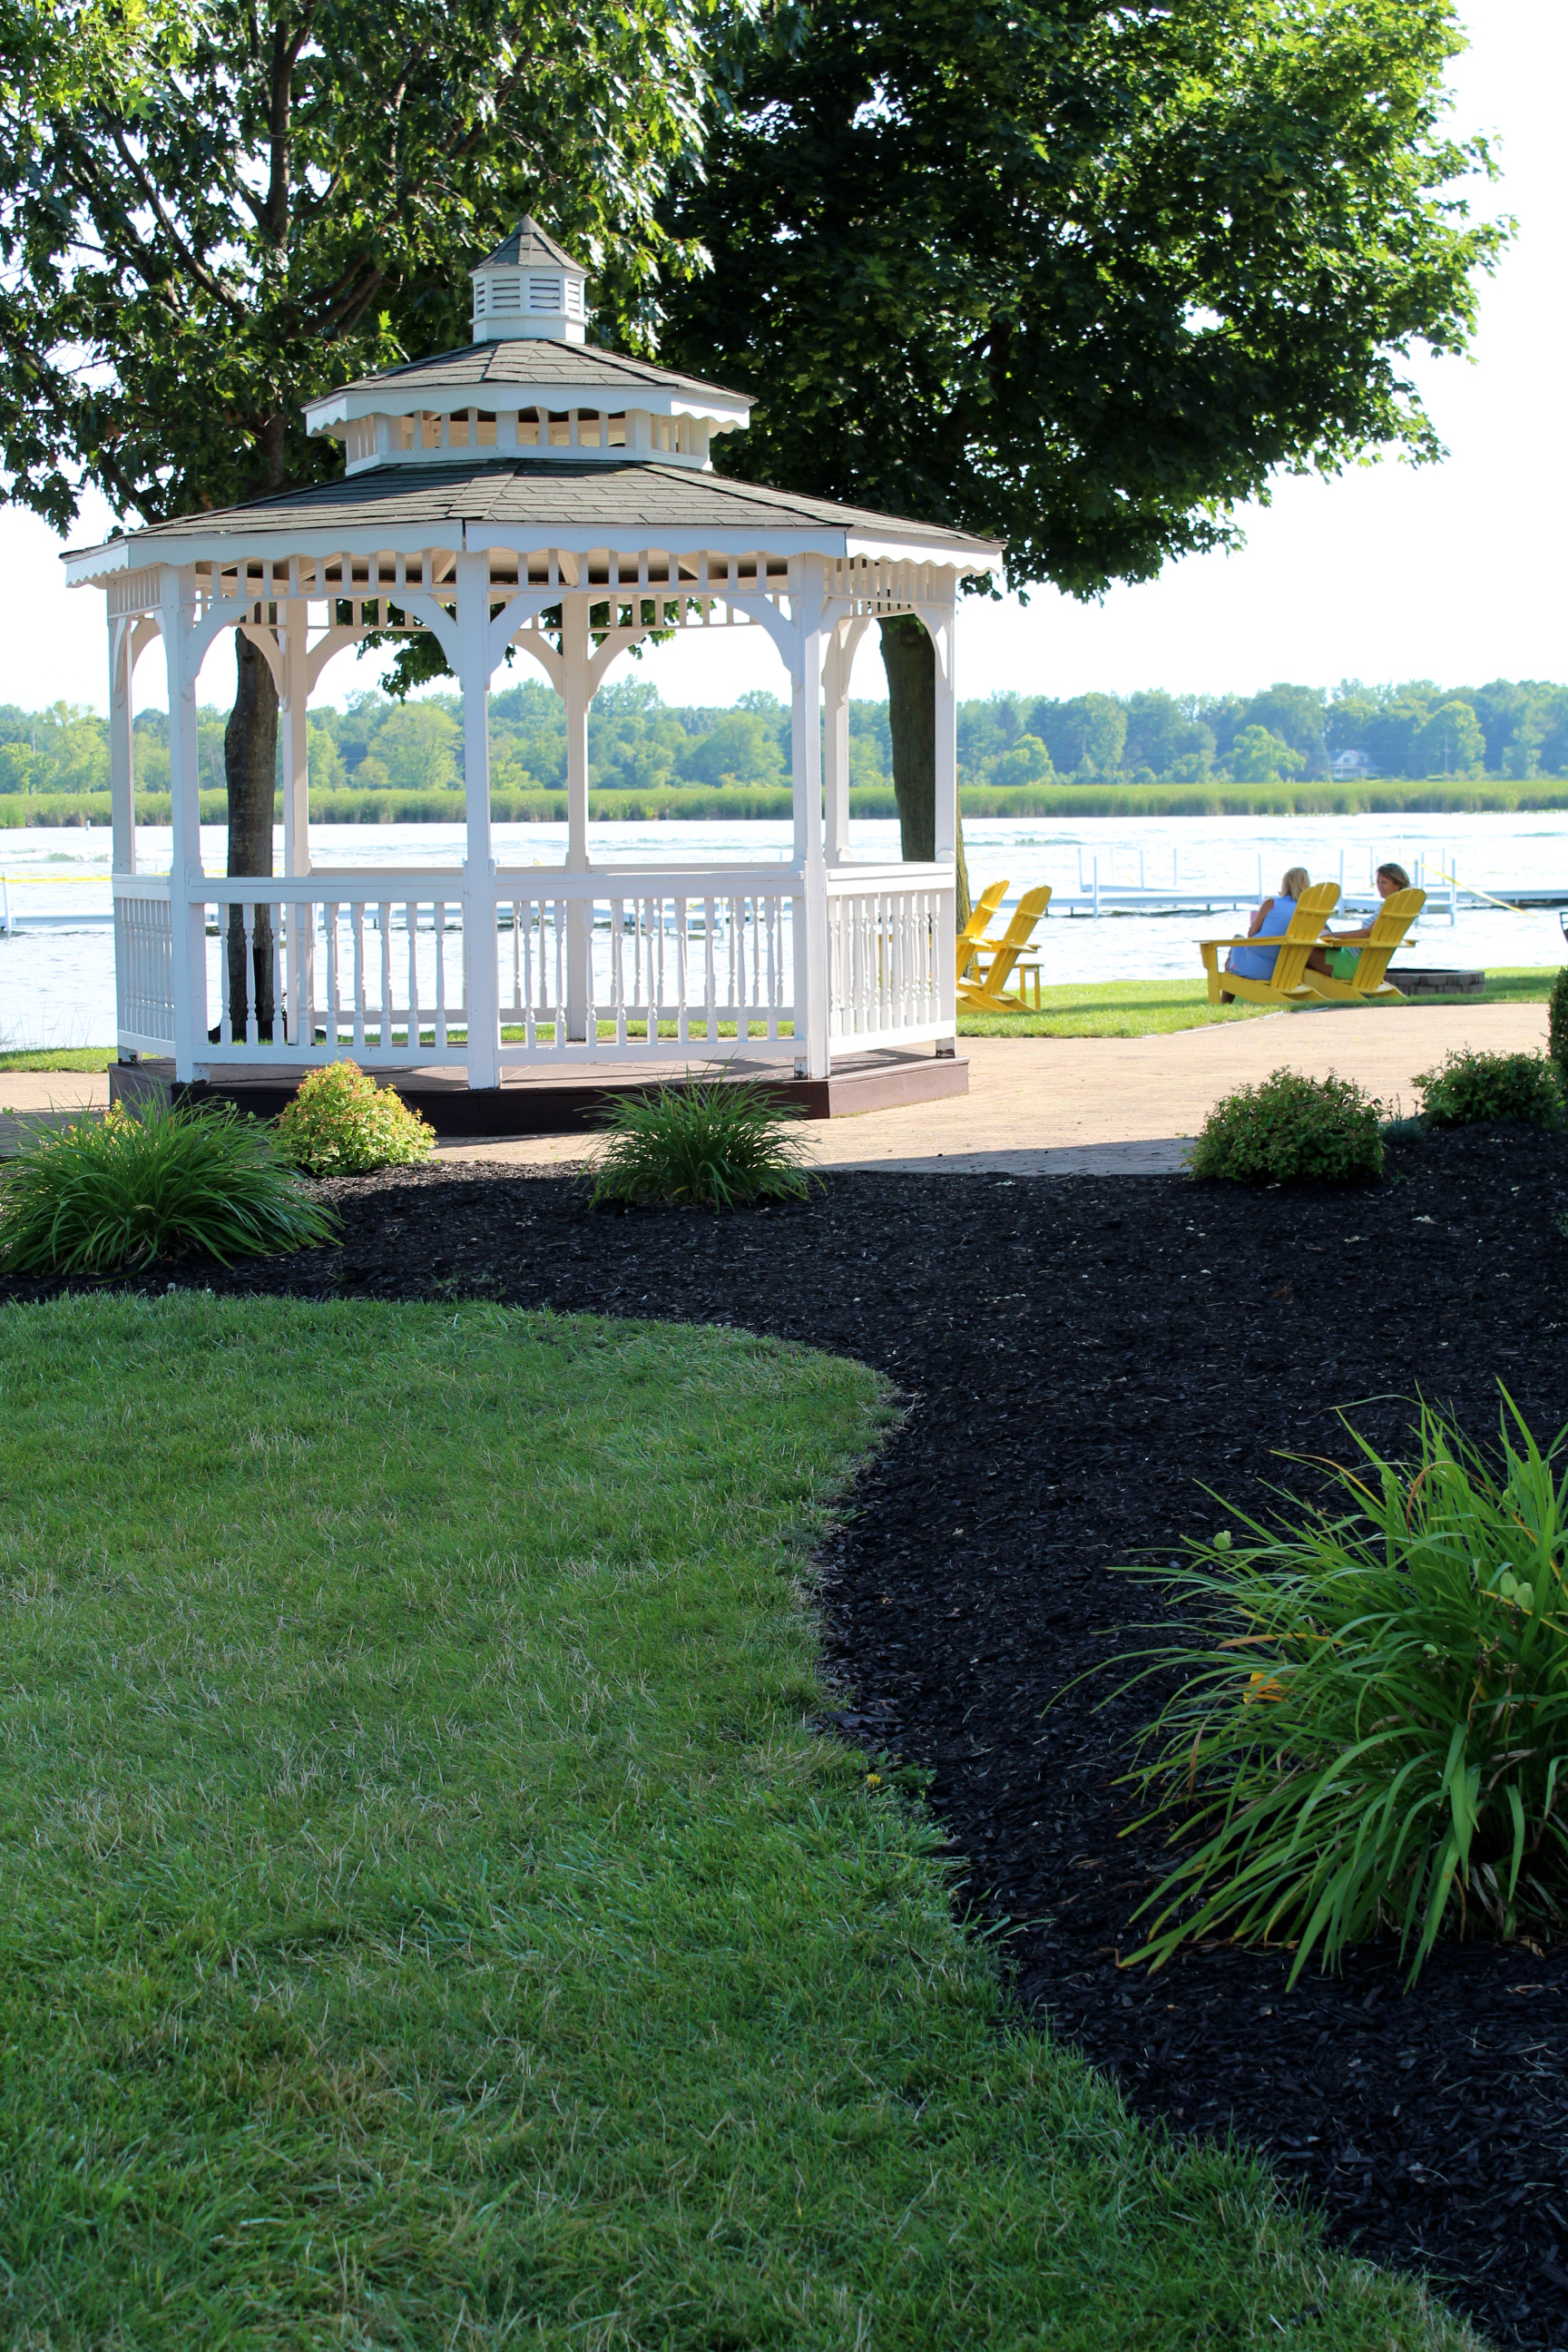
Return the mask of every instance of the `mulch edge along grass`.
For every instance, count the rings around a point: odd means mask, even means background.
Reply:
[[[849,1475],[889,1421],[890,1392],[866,1367],[738,1333],[464,1307],[247,1300],[188,1291],[11,1304],[3,1329],[6,1675],[0,1716],[8,1897],[0,1924],[5,2063],[0,2304],[14,2345],[385,2345],[952,2346],[1458,2346],[1477,2341],[1412,2282],[1331,2253],[1251,2158],[1140,2127],[1102,2078],[1012,2017],[993,1951],[952,1923],[951,1870],[920,1807],[816,1727],[826,1704],[807,1564]]]

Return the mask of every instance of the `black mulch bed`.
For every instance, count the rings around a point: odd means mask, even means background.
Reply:
[[[1180,1535],[1217,1524],[1201,1484],[1249,1504],[1285,1472],[1278,1450],[1344,1451],[1332,1407],[1350,1403],[1374,1441],[1397,1447],[1415,1387],[1488,1433],[1502,1378],[1539,1433],[1568,1419],[1568,1139],[1479,1129],[1400,1142],[1390,1160],[1399,1180],[1366,1191],[1246,1193],[1172,1178],[1038,1180],[843,1173],[808,1204],[731,1219],[682,1212],[589,1214],[571,1180],[493,1171],[390,1175],[334,1185],[347,1223],[343,1248],[243,1271],[169,1267],[151,1279],[310,1296],[487,1295],[533,1306],[738,1323],[867,1359],[892,1375],[914,1403],[826,1559],[826,1605],[848,1737],[931,1770],[930,1798],[965,1864],[967,1898],[983,1917],[1004,1920],[1021,1998],[1117,2077],[1134,2108],[1191,2132],[1237,2131],[1326,2209],[1333,2238],[1383,2262],[1425,2266],[1500,2343],[1568,2347],[1568,1948],[1442,1948],[1407,1998],[1394,1948],[1364,1948],[1336,1979],[1311,1975],[1288,1995],[1284,1961],[1220,1948],[1192,1955],[1152,1979],[1116,1965],[1135,1940],[1129,1915],[1158,1867],[1158,1848],[1119,1837],[1128,1809],[1114,1781],[1132,1706],[1042,1708],[1068,1677],[1109,1654],[1151,1603],[1145,1585],[1104,1572],[1117,1559],[1169,1556]],[[39,1297],[57,1286],[10,1283],[0,1296]]]

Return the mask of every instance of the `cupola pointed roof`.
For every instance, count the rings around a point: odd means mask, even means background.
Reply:
[[[587,269],[544,232],[531,216],[525,215],[508,237],[475,267],[481,269],[498,267],[554,267],[586,278]]]

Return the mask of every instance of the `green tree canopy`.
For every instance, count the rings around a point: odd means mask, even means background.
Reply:
[[[9,496],[68,529],[83,483],[96,486],[125,520],[152,521],[338,472],[336,446],[307,440],[300,408],[306,400],[367,370],[468,340],[468,268],[530,208],[591,258],[600,298],[621,321],[637,320],[658,273],[687,267],[691,256],[653,210],[669,168],[698,144],[702,0],[544,0],[521,10],[496,0],[150,0],[124,9],[92,0],[0,0],[0,456]]]
[[[668,172],[699,143],[703,0],[0,0],[0,467],[7,494],[66,530],[88,482],[128,521],[153,521],[337,474],[337,446],[306,439],[303,402],[370,369],[469,340],[469,268],[531,209],[591,260],[599,298],[633,334],[657,279],[689,265],[692,251],[654,213]],[[237,693],[225,740],[230,874],[271,872],[278,705],[270,671],[254,646],[237,632]],[[270,1034],[271,940],[259,925],[255,939],[258,1013]],[[237,914],[230,936],[231,984],[242,994],[244,946]]]
[[[1117,698],[1095,691],[1062,702],[1037,705],[1030,722],[1047,746],[1054,765],[1061,773],[1102,776],[1116,772],[1121,761],[1128,727],[1128,713]]]
[[[1485,749],[1483,730],[1475,711],[1468,700],[1452,699],[1445,702],[1428,715],[1416,732],[1414,751],[1418,772],[1429,776],[1468,776],[1480,772]]]
[[[1006,537],[1009,584],[1050,582],[1079,596],[1156,573],[1169,557],[1237,541],[1236,509],[1283,470],[1333,469],[1378,446],[1433,460],[1440,446],[1405,368],[1412,350],[1462,351],[1475,321],[1475,276],[1494,262],[1504,229],[1471,221],[1450,184],[1489,161],[1484,144],[1445,132],[1443,67],[1464,46],[1451,0],[1191,0],[1180,8],[1121,1],[796,0],[738,28],[711,123],[704,171],[676,181],[665,215],[673,234],[705,245],[714,267],[670,291],[660,355],[753,393],[752,430],[717,462],[772,483]],[[918,749],[930,732],[900,726],[900,698],[930,678],[892,651],[909,624],[883,624],[896,742]],[[931,778],[909,775],[906,845]],[[1058,770],[1081,763],[1045,735]]]
[[[1239,730],[1226,763],[1234,781],[1250,782],[1290,780],[1301,774],[1306,765],[1304,758],[1279,737],[1260,725],[1249,724]]]
[[[426,791],[455,787],[459,781],[458,758],[462,738],[457,719],[428,699],[406,702],[387,715],[376,732],[373,754],[361,765],[359,782],[388,784],[400,790]]]

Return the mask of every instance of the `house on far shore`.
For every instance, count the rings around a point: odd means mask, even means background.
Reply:
[[[1336,754],[1332,761],[1332,776],[1335,781],[1351,781],[1370,778],[1376,773],[1374,764],[1367,753],[1358,749],[1348,749]]]

